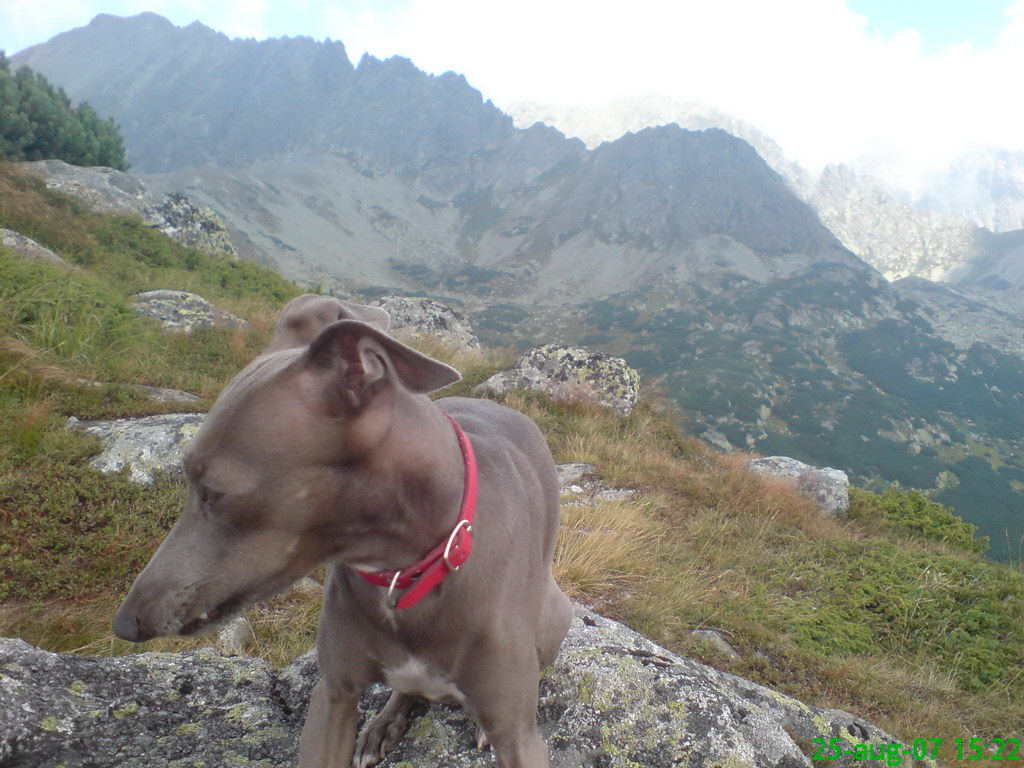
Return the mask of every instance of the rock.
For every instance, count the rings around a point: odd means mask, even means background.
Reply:
[[[226,656],[246,656],[246,646],[256,638],[253,629],[248,619],[244,616],[238,616],[226,624],[218,633],[216,637],[216,648]]]
[[[156,212],[163,217],[163,224],[157,226],[162,232],[184,244],[212,254],[222,254],[237,259],[237,253],[230,235],[223,222],[211,208],[198,206],[182,193],[171,193],[156,208]]]
[[[639,492],[635,489],[623,488],[609,488],[598,490],[594,495],[594,499],[604,501],[623,501],[637,496]]]
[[[432,336],[448,346],[455,348],[480,349],[479,341],[464,316],[447,306],[428,298],[416,297],[412,298],[391,296],[386,296],[377,301],[375,305],[381,307],[389,313],[391,318],[390,332],[399,337]]]
[[[749,471],[762,476],[790,479],[795,481],[798,490],[802,495],[818,504],[821,511],[827,517],[845,517],[849,507],[849,481],[845,472],[832,468],[817,468],[788,457],[777,456],[749,460],[746,465]]]
[[[198,430],[205,414],[177,413],[130,419],[90,421],[69,420],[69,425],[99,437],[104,447],[102,452],[90,460],[90,466],[104,473],[112,473],[127,468],[131,482],[142,485],[153,483],[157,475],[163,473],[181,474],[182,451]]]
[[[586,463],[565,463],[556,466],[560,487],[560,493],[562,497],[571,496],[572,498],[564,502],[569,505],[593,504],[597,501],[616,501],[629,499],[637,495],[638,490],[625,488],[610,488],[601,481],[594,466]]]
[[[157,318],[166,330],[178,332],[192,332],[197,328],[223,325],[240,327],[247,325],[246,321],[230,313],[218,308],[199,295],[183,291],[167,290],[156,290],[137,294],[134,301],[136,309],[140,314]]]
[[[728,661],[732,662],[741,660],[741,656],[724,637],[723,633],[718,630],[712,629],[699,629],[691,631],[691,635],[699,639],[707,642]]]
[[[117,766],[121,768],[191,766],[204,759],[209,766],[244,764],[252,766],[291,765],[295,757],[296,719],[288,716],[277,693],[278,679],[267,663],[253,658],[227,658],[210,649],[180,654],[152,653],[103,659],[64,656],[40,651],[19,640],[0,640],[0,745],[0,764],[31,768],[57,766]]]
[[[734,453],[737,449],[732,445],[724,434],[716,429],[710,428],[700,433],[700,438],[724,453]]]
[[[292,585],[291,592],[302,595],[311,596],[319,595],[323,593],[323,587],[318,581],[311,577],[306,576]]]
[[[639,374],[622,359],[598,352],[555,344],[549,344],[528,351],[516,363],[513,369],[496,374],[475,388],[475,394],[503,394],[520,388],[543,392],[556,401],[569,402],[581,400],[612,408],[624,416],[629,414],[639,398]]]
[[[62,266],[69,266],[67,262],[54,252],[32,239],[13,230],[0,228],[0,244],[26,258],[42,260]]]
[[[147,385],[135,385],[135,388],[149,396],[153,400],[159,402],[167,402],[188,403],[201,401],[200,397],[194,394],[180,390],[169,388]]]
[[[59,160],[52,159],[19,164],[21,168],[42,179],[48,188],[72,196],[93,212],[137,216],[148,226],[159,230],[182,243],[208,252],[237,257],[236,251],[229,234],[220,218],[210,208],[200,208],[185,196],[177,193],[161,198],[156,195],[137,177],[111,168],[74,166]]]
[[[593,465],[585,463],[567,463],[556,465],[557,474],[560,485],[563,489],[585,478],[592,477],[596,477],[597,471]]]
[[[314,652],[308,652],[280,671],[254,658],[227,658],[208,649],[177,654],[154,653],[108,658],[86,658],[47,653],[18,640],[0,640],[0,764],[24,767],[94,764],[97,755],[120,768],[166,768],[196,764],[273,766],[293,764],[309,695],[317,677]],[[797,742],[810,745],[811,738],[838,738],[849,750],[857,743],[898,744],[894,737],[846,712],[804,704],[781,693],[670,653],[617,623],[578,607],[560,656],[541,681],[538,714],[539,727],[549,747],[552,767],[667,768],[671,766],[806,766],[810,761]],[[381,767],[443,765],[451,768],[494,767],[493,755],[475,748],[475,724],[459,705],[421,704],[413,709],[409,731]],[[375,684],[360,701],[362,718],[383,708],[389,689]],[[846,755],[837,764],[859,765]]]

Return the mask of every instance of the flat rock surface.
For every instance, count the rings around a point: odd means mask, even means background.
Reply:
[[[25,258],[36,259],[63,266],[68,266],[67,262],[53,251],[32,239],[13,230],[0,228],[0,245],[12,250]]]
[[[41,651],[20,640],[0,639],[0,765],[16,768],[148,768],[243,765],[267,768],[293,764],[310,691],[318,676],[313,651],[278,671],[253,658],[226,657],[209,649],[179,654],[152,653],[112,658],[71,657]],[[617,623],[579,607],[558,661],[542,677],[538,710],[539,727],[549,747],[552,768],[668,768],[672,766],[767,766],[783,768],[812,765],[796,742],[809,743],[812,738],[838,738],[847,749],[858,743],[894,744],[895,738],[845,712],[809,706],[762,686],[672,654]],[[495,766],[492,754],[475,749],[475,724],[460,706],[422,703],[413,710],[409,732],[382,765],[394,768]],[[380,685],[371,687],[360,703],[362,721],[383,707],[389,691]],[[852,767],[852,757],[837,762]]]
[[[152,483],[160,473],[180,474],[183,450],[196,433],[205,415],[198,413],[177,413],[130,419],[86,421],[72,420],[68,424],[100,438],[104,450],[88,462],[92,467],[104,473],[111,473],[127,469],[132,482],[143,485]]]
[[[238,327],[247,325],[245,320],[217,307],[199,295],[190,292],[171,290],[155,290],[138,294],[133,298],[137,313],[157,319],[166,330],[178,332],[191,332],[201,327],[224,326]]]

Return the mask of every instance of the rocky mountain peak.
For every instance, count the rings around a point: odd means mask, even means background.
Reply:
[[[128,17],[124,17],[106,13],[101,13],[94,17],[87,27],[105,32],[110,30],[121,31],[129,27],[133,32],[149,31],[154,32],[160,31],[169,32],[176,28],[174,24],[164,17],[154,12],[147,11]],[[198,27],[213,31],[196,21],[189,25],[189,28]]]
[[[672,124],[630,133],[616,141],[602,144],[588,156],[587,182],[571,192],[565,204],[580,212],[598,211],[594,227],[604,241],[623,242],[640,233],[653,250],[715,234],[726,234],[760,254],[808,253],[842,247],[748,143],[720,129],[689,131]]]

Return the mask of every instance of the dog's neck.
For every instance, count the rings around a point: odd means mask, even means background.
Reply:
[[[372,474],[380,486],[376,491],[386,496],[388,513],[375,517],[372,531],[365,532],[357,548],[361,552],[348,563],[364,570],[400,569],[418,560],[451,533],[459,515],[464,491],[465,475],[463,454],[452,426],[440,409],[424,397],[401,397],[395,405],[394,423],[403,426],[391,430],[373,460]]]

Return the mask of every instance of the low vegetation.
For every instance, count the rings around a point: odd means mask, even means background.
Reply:
[[[918,493],[854,491],[850,520],[826,520],[784,484],[750,476],[741,457],[722,456],[679,430],[680,419],[651,394],[628,418],[581,404],[556,405],[540,395],[516,393],[506,403],[530,415],[545,432],[557,460],[593,463],[606,484],[639,490],[631,499],[565,506],[556,570],[565,591],[675,650],[775,687],[794,697],[855,712],[904,738],[1013,737],[1024,719],[1024,578],[1020,568],[987,560],[972,527]],[[137,382],[183,388],[203,395],[202,410],[230,377],[268,341],[275,313],[298,289],[257,266],[232,262],[185,249],[129,220],[93,216],[19,176],[11,166],[0,166],[0,225],[20,230],[62,253],[75,267],[32,264],[0,249],[0,636],[17,636],[54,651],[117,655],[141,650],[112,637],[109,621],[117,604],[176,516],[184,495],[180,483],[169,478],[149,487],[135,487],[123,476],[98,474],[86,465],[97,443],[65,427],[66,418],[140,416],[169,410],[132,390]],[[250,319],[249,328],[172,336],[131,312],[130,294],[152,288],[186,288]],[[284,663],[313,645],[319,597],[296,591],[254,607],[249,614],[257,635],[253,650],[274,663]],[[510,362],[509,353],[454,353],[425,343],[424,350],[459,366],[467,378],[444,394],[468,394],[477,382]],[[731,663],[690,632],[697,628],[719,628],[742,657]],[[180,650],[208,640],[154,640],[146,649]]]
[[[671,297],[655,298],[629,291],[591,303],[570,333],[605,351],[622,355],[649,380],[661,380],[669,396],[685,410],[688,428],[698,434],[713,428],[734,446],[748,446],[767,455],[787,455],[813,464],[842,467],[859,483],[877,490],[895,486],[920,489],[982,529],[991,538],[989,556],[1008,562],[1024,557],[1024,457],[1017,442],[1024,431],[1020,392],[1024,391],[1024,364],[1018,359],[980,343],[964,351],[915,324],[889,319],[852,330],[835,313],[850,313],[854,317],[874,301],[872,291],[837,291],[830,281],[812,273],[794,281],[738,284],[701,304],[673,308]],[[822,318],[820,323],[768,321],[750,322],[776,303]],[[822,338],[821,327],[836,325],[835,342]]]

